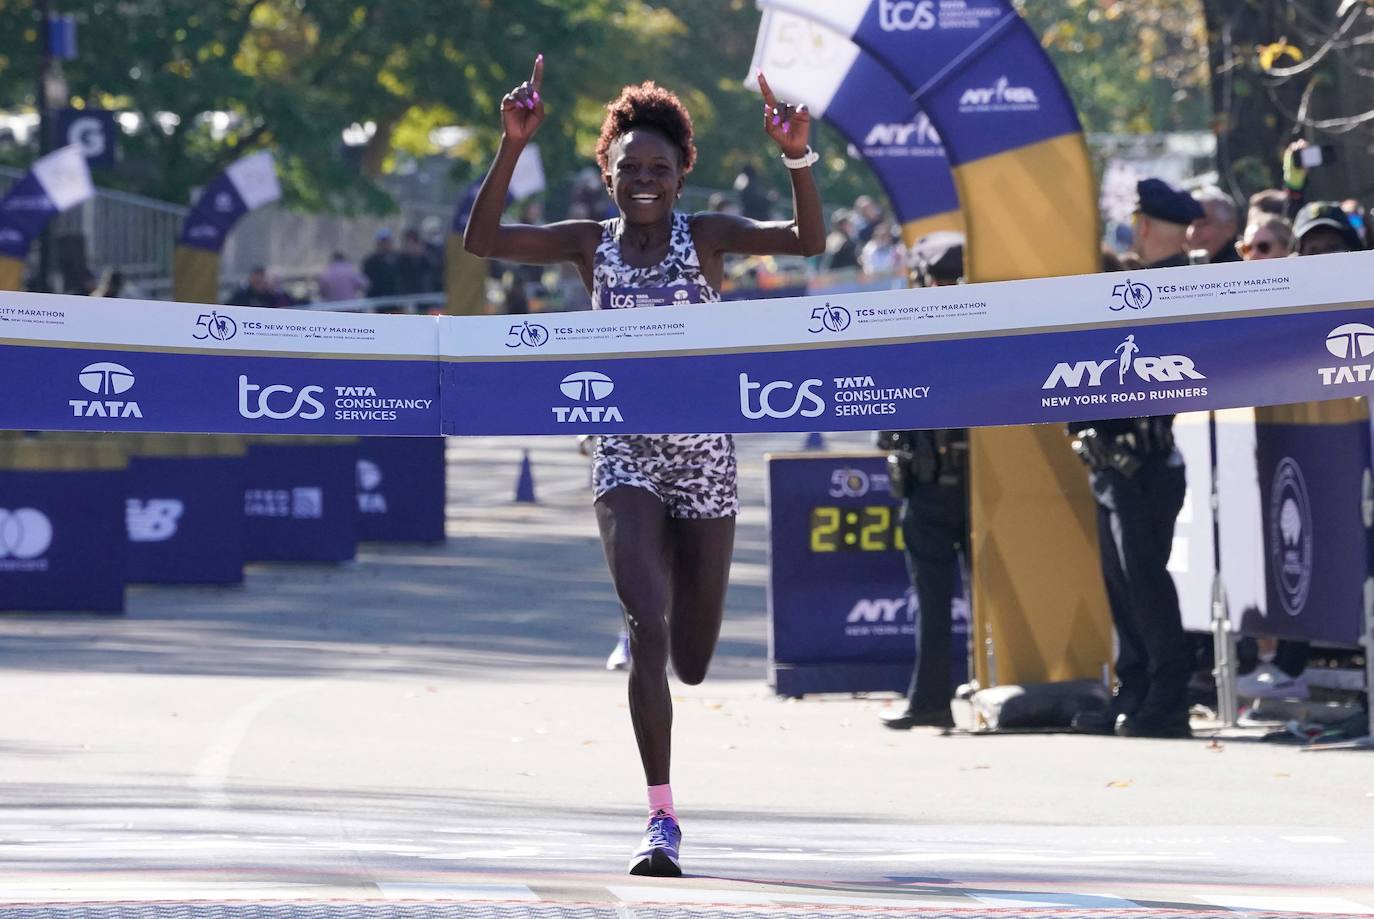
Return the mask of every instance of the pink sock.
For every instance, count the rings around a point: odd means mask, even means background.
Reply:
[[[656,816],[660,813],[665,813],[676,820],[676,816],[670,783],[658,785],[648,786],[648,802],[651,817]]]

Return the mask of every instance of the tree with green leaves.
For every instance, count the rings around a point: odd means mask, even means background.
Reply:
[[[61,9],[79,20],[81,55],[64,66],[73,105],[109,108],[139,114],[143,128],[124,140],[121,166],[98,181],[180,203],[234,159],[262,147],[276,151],[288,204],[312,210],[383,210],[391,204],[377,180],[404,158],[446,153],[454,158],[455,179],[474,177],[496,142],[499,100],[541,51],[574,79],[560,82],[548,102],[552,118],[541,149],[551,182],[558,183],[589,162],[604,105],[627,82],[653,78],[682,94],[693,110],[705,156],[695,181],[713,187],[728,185],[744,161],[763,157],[754,135],[756,98],[742,87],[760,14],[745,0],[667,6],[632,0],[409,0],[402,4],[363,0],[66,0]],[[32,102],[38,26],[33,0],[0,0],[1,106]],[[845,196],[875,188],[865,169],[838,175],[833,191]],[[470,129],[467,141],[456,150],[440,150],[432,133],[444,125]],[[341,137],[348,128],[367,141],[359,148],[346,148]],[[830,151],[843,154],[843,147],[831,136]],[[701,53],[708,35],[712,53]]]

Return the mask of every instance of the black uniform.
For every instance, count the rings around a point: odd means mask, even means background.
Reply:
[[[1150,418],[1122,419],[1071,424],[1076,451],[1089,467],[1091,485],[1096,500],[1102,571],[1118,641],[1118,692],[1107,712],[1079,714],[1074,726],[1086,732],[1111,733],[1120,715],[1126,716],[1121,733],[1144,736],[1186,736],[1188,731],[1188,686],[1193,657],[1183,625],[1175,585],[1167,569],[1177,517],[1182,507],[1186,491],[1185,466],[1173,443],[1173,415]]]
[[[889,464],[894,493],[902,497],[901,524],[906,547],[906,561],[919,606],[916,640],[916,662],[908,692],[906,709],[895,717],[884,717],[885,724],[894,728],[907,728],[918,724],[944,726],[951,724],[949,701],[953,693],[951,666],[954,654],[966,652],[953,648],[952,606],[959,575],[959,552],[968,553],[969,541],[967,456],[968,437],[966,429],[880,433],[879,446],[890,451]]]

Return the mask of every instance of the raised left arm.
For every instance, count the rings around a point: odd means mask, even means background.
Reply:
[[[722,214],[701,214],[697,219],[719,252],[749,255],[788,255],[813,256],[824,252],[826,237],[820,198],[810,164],[788,169],[792,188],[794,219],[789,222],[764,222]],[[811,117],[805,106],[795,106],[776,100],[763,74],[759,72],[758,80],[764,101],[764,129],[768,136],[776,143],[784,158],[798,161],[808,158]]]

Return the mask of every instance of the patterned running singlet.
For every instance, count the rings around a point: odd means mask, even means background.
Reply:
[[[671,517],[681,519],[711,519],[738,515],[736,454],[732,436],[721,434],[670,434],[666,435],[605,435],[597,438],[593,464],[593,482],[596,499],[619,486],[641,487],[662,500]],[[592,293],[593,309],[620,308],[720,301],[720,293],[709,285],[702,272],[686,214],[674,213],[668,254],[656,267],[636,268],[625,264],[620,249],[623,221],[619,218],[602,222],[603,234],[595,255]]]

